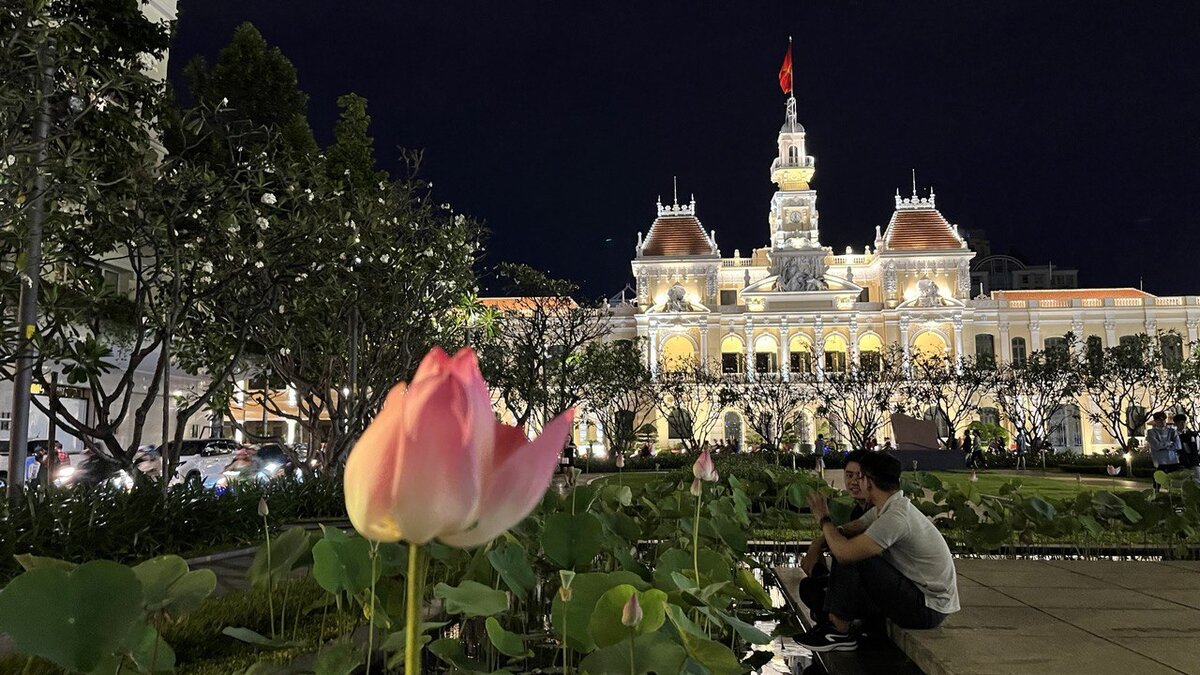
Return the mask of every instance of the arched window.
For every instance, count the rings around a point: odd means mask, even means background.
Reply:
[[[695,354],[693,345],[686,337],[675,335],[667,339],[662,345],[662,361],[664,369],[669,370],[686,367],[694,358]]]
[[[794,165],[798,164],[799,157],[798,152],[798,148],[795,146],[789,146],[788,151],[788,156],[789,164]]]
[[[742,420],[740,415],[736,411],[730,410],[725,413],[723,417],[724,429],[724,436],[725,440],[734,442],[740,446],[742,441]]]
[[[771,335],[764,334],[757,337],[754,342],[755,354],[755,370],[759,373],[773,373],[778,372],[778,348],[775,340]]]
[[[740,374],[744,372],[744,355],[743,357],[744,346],[742,340],[738,337],[734,335],[729,335],[722,339],[721,348],[721,353],[722,373],[727,374]]]
[[[826,372],[833,373],[842,373],[847,371],[847,345],[845,339],[839,335],[835,334],[826,338],[824,345],[824,367]]]
[[[883,346],[881,340],[877,335],[871,334],[866,334],[859,339],[858,346],[859,355],[858,356],[860,369],[878,372],[882,370],[882,359],[881,355]]]
[[[1060,362],[1066,360],[1069,356],[1069,343],[1065,337],[1048,337],[1044,339],[1044,346],[1047,358]]]
[[[939,334],[933,331],[927,330],[917,335],[913,343],[914,351],[923,353],[930,357],[941,358],[945,357],[947,353],[947,345],[945,339]]]
[[[1027,360],[1026,341],[1023,337],[1014,337],[1011,341],[1011,355],[1013,364],[1019,367],[1025,366]]]
[[[813,350],[810,342],[802,336],[796,335],[791,338],[789,342],[789,364],[791,373],[811,373],[813,370]]]

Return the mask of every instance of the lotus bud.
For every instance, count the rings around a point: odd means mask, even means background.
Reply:
[[[267,502],[264,497],[260,497],[257,508],[257,512],[259,516],[264,518],[269,515],[269,508]]]
[[[560,588],[559,595],[563,602],[570,602],[572,598],[572,589],[571,587],[576,574],[573,570],[560,570],[560,579],[562,584]]]
[[[623,608],[622,617],[622,624],[628,627],[633,628],[640,624],[643,618],[643,611],[638,600],[638,595],[635,591]]]
[[[622,470],[625,465],[624,453],[618,453],[616,459],[616,467]]]
[[[702,486],[700,478],[695,478],[692,483],[690,488],[690,492],[692,496],[699,497],[702,491]]]
[[[1107,471],[1108,475],[1112,476],[1116,476],[1120,474],[1121,470],[1121,466],[1107,465]]]
[[[719,478],[718,474],[711,456],[708,450],[704,450],[693,465],[693,476],[698,479],[709,482],[716,482]]]

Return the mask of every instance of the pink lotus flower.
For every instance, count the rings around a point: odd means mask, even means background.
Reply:
[[[1106,467],[1108,475],[1116,477],[1114,476],[1120,475],[1121,471],[1122,470],[1120,466],[1109,465]]]
[[[711,456],[708,450],[703,450],[693,466],[693,475],[697,479],[709,482],[715,482],[719,480],[719,476]]]
[[[499,423],[493,413],[488,390],[472,349],[464,348],[452,358],[436,347],[423,360],[410,384],[398,384],[390,391],[382,410],[360,437],[350,455],[345,468],[345,499],[350,520],[359,533],[373,541],[423,544],[436,537],[446,544],[463,548],[486,543],[521,521],[543,497],[572,427],[574,410],[569,410],[553,419],[536,439],[529,441],[522,429]]]

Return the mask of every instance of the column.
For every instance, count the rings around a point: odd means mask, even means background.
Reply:
[[[649,365],[651,371],[652,377],[658,374],[657,348],[656,343],[657,337],[654,330],[648,330],[647,348]]]
[[[1071,347],[1076,359],[1082,359],[1084,355],[1085,336],[1083,335],[1084,327],[1083,317],[1078,315],[1072,318],[1071,331],[1074,338]]]
[[[999,325],[999,340],[1000,344],[997,346],[998,358],[998,364],[1007,363],[1011,361],[1011,345],[1009,329],[1010,329],[1009,323],[1002,321]]]
[[[699,333],[699,346],[701,362],[706,365],[708,364],[709,353],[708,346],[708,322],[706,318],[700,320]]]
[[[1118,339],[1116,333],[1116,320],[1111,318],[1106,318],[1104,323],[1105,335],[1105,347],[1112,347],[1118,345]]]
[[[753,331],[753,323],[751,319],[747,318],[745,326],[745,340],[744,344],[746,363],[746,375],[748,380],[753,380],[755,375],[754,351],[753,340],[754,336]]]
[[[1192,344],[1196,343],[1198,335],[1198,328],[1200,328],[1200,320],[1195,317],[1189,317],[1186,319],[1187,335],[1187,345],[1189,349]]]
[[[957,374],[962,374],[963,358],[963,351],[964,347],[962,331],[963,331],[963,318],[961,314],[955,314],[953,318],[953,325],[955,345],[955,366]]]
[[[903,350],[903,366],[906,373],[910,372],[911,357],[910,334],[910,324],[911,318],[907,315],[902,315],[900,319],[901,342]]]
[[[858,345],[859,331],[858,319],[857,314],[852,314],[849,325],[849,335],[848,356],[851,362],[849,365],[851,372],[856,372],[859,364],[859,349]]]
[[[1031,318],[1029,322],[1030,338],[1030,344],[1027,349],[1027,353],[1031,353],[1034,351],[1039,351],[1043,350],[1042,340],[1040,334],[1040,320],[1037,318]]]
[[[780,365],[780,371],[782,378],[786,381],[790,381],[790,340],[788,323],[786,319],[781,322],[780,329],[781,351],[782,361]]]
[[[822,317],[817,315],[814,326],[813,356],[815,361],[814,367],[816,375],[818,381],[823,381],[824,377],[824,346]]]

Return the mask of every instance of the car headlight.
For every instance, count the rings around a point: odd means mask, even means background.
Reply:
[[[68,479],[74,474],[76,470],[73,466],[66,465],[59,467],[56,473],[56,478],[61,479]]]

